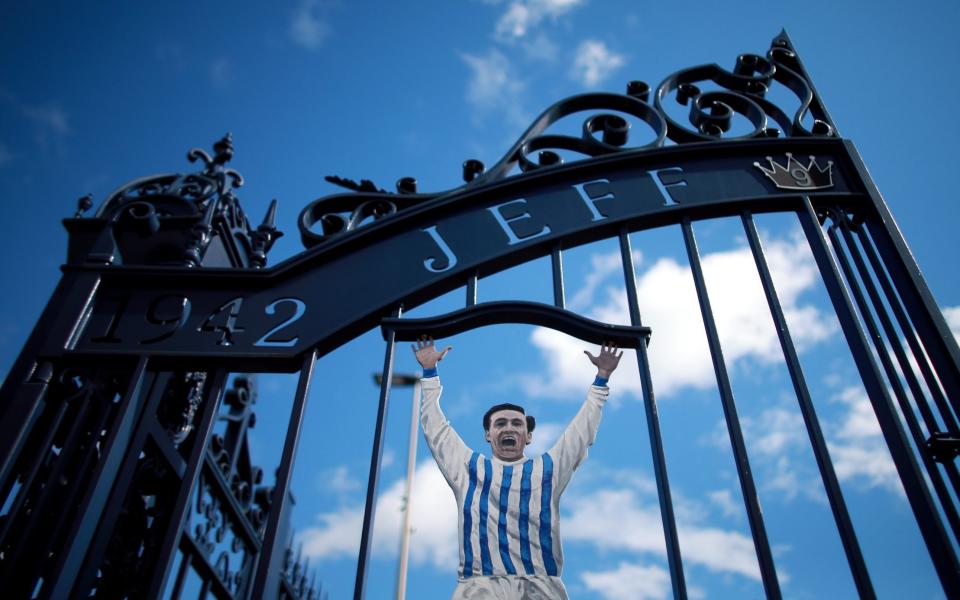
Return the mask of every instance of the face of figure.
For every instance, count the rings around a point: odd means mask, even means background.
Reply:
[[[516,461],[523,458],[526,445],[531,444],[533,434],[528,431],[525,415],[519,411],[511,410],[500,410],[491,415],[489,428],[485,433],[485,439],[489,442],[494,456],[500,460],[508,462]]]

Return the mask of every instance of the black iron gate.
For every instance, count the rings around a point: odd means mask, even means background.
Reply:
[[[780,34],[765,55],[740,55],[732,72],[710,64],[679,71],[652,90],[640,80],[629,83],[626,94],[591,94],[565,99],[546,110],[499,163],[487,170],[478,160],[464,163],[464,187],[438,194],[418,194],[414,179],[399,180],[396,194],[340,178],[329,179],[353,191],[310,203],[301,214],[300,235],[308,251],[266,270],[266,255],[277,236],[272,205],[261,225],[251,227],[234,194],[242,179],[226,165],[233,153],[229,137],[217,143],[213,158],[198,149],[188,155],[205,163],[201,172],[137,180],[109,197],[91,218],[82,216],[93,204],[85,198],[75,218],[64,221],[71,238],[63,279],[2,389],[0,437],[0,586],[18,597],[180,597],[188,570],[200,575],[202,598],[317,597],[289,550],[290,478],[313,368],[318,358],[376,326],[387,341],[354,597],[363,597],[395,343],[425,333],[440,337],[495,323],[531,322],[595,342],[610,338],[637,351],[674,597],[687,596],[661,435],[646,347],[655,352],[656,338],[641,320],[629,234],[660,227],[678,228],[689,260],[766,596],[782,596],[693,230],[699,220],[739,217],[749,243],[856,588],[864,599],[875,594],[753,220],[756,213],[794,214],[806,236],[946,596],[960,597],[958,473],[954,460],[960,449],[960,352],[889,213],[850,142],[840,137],[785,34]],[[590,321],[564,308],[563,251],[608,237],[619,240],[632,325],[616,326]],[[300,372],[280,463],[272,486],[250,462],[246,439],[255,393],[251,381],[230,372]],[[553,267],[553,304],[477,302],[480,278],[547,255]],[[464,285],[465,309],[430,319],[404,319],[401,312]],[[550,124],[580,111],[588,113],[580,138],[547,133]],[[800,107],[791,114],[767,98],[774,86],[791,91]],[[628,146],[631,124],[646,126],[653,140],[641,146]],[[674,119],[668,105],[687,107],[687,123]],[[212,433],[218,419],[228,423],[223,436]],[[587,157],[564,165],[568,153]]]

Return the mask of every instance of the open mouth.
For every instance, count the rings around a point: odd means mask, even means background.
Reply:
[[[514,448],[517,444],[516,438],[512,437],[505,437],[501,439],[501,445],[504,447]]]

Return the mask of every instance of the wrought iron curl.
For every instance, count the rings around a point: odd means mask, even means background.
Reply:
[[[561,163],[558,155],[549,149],[558,149],[572,151],[591,157],[627,150],[644,150],[662,146],[667,132],[667,125],[661,114],[644,100],[645,92],[634,83],[634,95],[603,93],[584,94],[564,99],[546,109],[521,136],[509,151],[493,167],[471,181],[469,185],[474,186],[505,178],[517,165],[524,172]],[[551,125],[568,116],[579,112],[611,110],[630,115],[647,124],[654,133],[654,139],[644,145],[627,147],[629,122],[619,115],[607,113],[592,114],[584,120],[581,137],[544,134]],[[532,161],[530,157],[534,151],[541,151],[537,161]],[[602,133],[602,137],[597,140],[596,133]]]
[[[142,238],[160,234],[166,238],[158,243],[163,249],[154,255],[158,261],[169,263],[179,261],[187,267],[199,267],[203,262],[209,242],[217,235],[229,237],[241,246],[241,253],[252,268],[263,268],[266,264],[266,256],[276,240],[283,235],[275,226],[276,205],[272,202],[262,225],[253,228],[240,206],[235,191],[244,184],[239,172],[225,166],[233,157],[232,139],[229,133],[214,145],[214,156],[199,148],[192,148],[187,154],[188,161],[203,163],[200,171],[187,174],[162,174],[136,179],[113,191],[96,211],[94,218],[107,219],[115,233],[133,232]],[[172,240],[182,240],[184,246],[180,257],[171,256],[168,247]],[[90,201],[81,199],[75,218],[81,217]]]
[[[585,94],[561,100],[542,113],[497,164],[485,173],[480,161],[471,160],[464,163],[464,178],[471,187],[503,178],[517,166],[524,172],[562,162],[555,150],[566,150],[592,157],[622,151],[659,147],[665,138],[667,130],[666,123],[658,112],[644,100],[647,87],[640,90],[634,84],[635,96],[606,93]],[[376,221],[410,207],[461,189],[447,191],[440,194],[417,194],[415,181],[405,178],[398,182],[398,194],[387,194],[365,179],[359,184],[350,180],[331,176],[326,179],[332,183],[358,191],[354,194],[339,194],[315,200],[301,212],[298,225],[304,247],[312,247],[334,235],[355,230],[369,219]],[[609,113],[592,114],[584,120],[580,137],[544,134],[547,128],[561,119],[577,112],[604,110],[616,111],[634,117],[647,124],[654,133],[654,140],[640,146],[627,147],[630,123],[620,115]],[[321,225],[322,233],[312,230],[317,223]],[[530,158],[535,152],[538,156],[537,161]]]
[[[662,147],[667,139],[677,144],[715,142],[740,139],[789,136],[836,136],[837,132],[815,92],[786,34],[782,31],[772,42],[766,55],[740,54],[731,72],[713,64],[701,65],[679,71],[662,80],[649,103],[650,89],[643,81],[629,81],[625,94],[597,93],[578,95],[559,101],[542,112],[497,163],[488,169],[478,160],[467,160],[463,165],[464,186],[432,194],[411,194],[398,185],[399,194],[388,194],[368,180],[355,181],[329,176],[328,181],[358,193],[333,195],[315,200],[301,211],[298,225],[304,247],[311,248],[335,235],[353,231],[368,222],[379,220],[418,204],[504,179],[518,168],[524,173],[563,163],[559,151],[573,152],[590,157],[626,151],[640,152]],[[584,120],[580,137],[548,133],[549,128],[565,117],[584,111],[592,112]],[[797,97],[800,105],[792,115],[766,97],[774,83],[782,85]],[[628,115],[647,125],[655,135],[651,141],[635,146],[628,146],[630,122],[621,115]],[[664,108],[671,95],[680,104],[689,107],[688,125],[678,122]],[[729,135],[736,117],[744,118],[752,127],[745,134]],[[812,116],[812,127],[806,128],[803,120]],[[311,230],[319,222],[322,232]],[[721,88],[707,90],[707,85]]]
[[[791,47],[788,39],[784,33],[775,38],[767,55],[769,59],[777,68],[777,81],[789,88],[801,99],[801,105],[795,114],[793,122],[793,135],[836,136],[837,132],[808,79],[804,74],[797,54]],[[809,112],[813,118],[812,127],[808,130],[803,124],[803,118]]]
[[[412,193],[392,194],[380,192],[361,191],[353,194],[339,194],[318,199],[305,207],[298,218],[298,225],[301,235],[301,240],[305,247],[312,247],[334,235],[355,230],[369,219],[376,221],[422,202],[435,198],[439,194],[418,194]],[[317,232],[312,229],[319,222],[323,232]]]
[[[679,143],[716,141],[730,129],[734,115],[739,114],[747,119],[753,127],[751,131],[736,138],[775,137],[780,133],[767,127],[769,115],[782,127],[789,131],[789,120],[784,112],[764,98],[777,69],[770,61],[757,55],[745,54],[739,56],[733,73],[727,71],[715,64],[703,65],[679,71],[669,76],[658,86],[654,104],[668,122],[670,140]],[[674,92],[676,103],[690,107],[688,120],[694,129],[686,127],[671,117],[663,105]],[[700,87],[705,83],[712,83],[726,89],[703,92]]]

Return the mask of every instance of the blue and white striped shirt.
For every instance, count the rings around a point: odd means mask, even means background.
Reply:
[[[442,388],[436,376],[422,379],[421,420],[427,442],[441,471],[454,492],[458,507],[460,558],[459,576],[463,579],[478,576],[528,575],[560,577],[564,556],[559,537],[559,499],[576,469],[586,457],[598,430],[602,408],[608,396],[608,387],[592,385],[583,406],[553,447],[542,455],[509,463],[485,456],[468,448],[444,416],[439,404]]]

